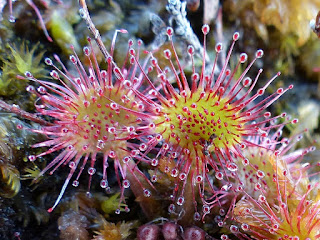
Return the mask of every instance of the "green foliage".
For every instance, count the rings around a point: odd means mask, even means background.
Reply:
[[[39,44],[34,45],[30,51],[28,47],[24,41],[19,48],[16,45],[8,46],[6,57],[2,57],[3,64],[2,71],[2,75],[0,79],[0,95],[4,96],[11,95],[15,94],[18,90],[24,90],[27,84],[27,82],[23,80],[17,80],[16,75],[24,75],[27,70],[32,73],[35,78],[41,78],[45,76],[45,72],[44,67],[40,62],[44,53],[43,51],[36,55],[35,54],[36,49],[38,48]]]
[[[72,45],[77,53],[78,52],[79,52],[81,48],[80,47],[77,40],[72,26],[73,22],[70,22],[65,18],[66,12],[61,9],[57,9],[51,11],[50,19],[47,24],[48,28],[51,32],[51,34],[54,40],[59,46],[62,50],[62,51],[68,55],[73,53],[70,47],[70,45]],[[77,20],[73,20],[71,21],[75,21]]]
[[[103,212],[107,215],[108,215],[115,212],[115,210],[119,208],[119,197],[120,193],[117,193],[111,196],[112,197],[107,197],[102,200],[101,204],[101,208]],[[123,204],[120,204],[120,210],[123,211],[125,210],[125,204],[121,203]]]

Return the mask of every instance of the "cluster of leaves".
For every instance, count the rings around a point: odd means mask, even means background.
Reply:
[[[33,46],[30,51],[26,43],[22,42],[19,48],[14,45],[12,46],[8,46],[7,54],[1,59],[4,64],[2,68],[2,73],[0,81],[0,95],[5,96],[9,96],[19,91],[24,90],[28,83],[27,81],[17,80],[16,75],[23,75],[27,71],[32,71],[37,77],[41,78],[45,77],[45,72],[43,64],[41,62],[44,52],[41,52],[35,56],[35,52],[38,48],[38,44]]]

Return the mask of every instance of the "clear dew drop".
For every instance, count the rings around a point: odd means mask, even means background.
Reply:
[[[151,195],[151,191],[149,189],[145,189],[144,188],[143,193],[145,197],[150,197]]]
[[[171,176],[175,178],[178,176],[179,172],[176,168],[175,168],[171,170]]]
[[[223,174],[222,172],[216,172],[215,176],[218,180],[222,180],[224,175]]]
[[[248,231],[249,229],[249,225],[245,223],[244,222],[241,226],[242,230],[244,231]]]
[[[73,161],[72,160],[69,164],[69,166],[71,169],[75,169],[76,165],[77,164]]]
[[[185,180],[187,176],[185,173],[180,173],[179,178],[181,181]]]
[[[130,187],[130,183],[129,180],[126,179],[122,181],[124,182],[122,183],[124,188],[129,188]]]
[[[237,233],[238,231],[238,227],[234,225],[231,225],[230,227],[230,231],[233,233]]]
[[[151,161],[151,165],[155,167],[158,165],[159,161],[156,159],[152,159]]]
[[[28,158],[30,162],[34,162],[36,160],[36,156],[34,155],[29,155]]]
[[[182,206],[185,200],[184,197],[180,196],[181,197],[178,197],[177,201],[177,205]]]
[[[262,178],[266,175],[265,174],[263,171],[259,170],[258,170],[256,174],[258,178]]]
[[[195,221],[200,221],[201,220],[201,216],[199,212],[195,212],[194,215],[194,217],[193,217]]]
[[[198,184],[203,182],[203,177],[201,175],[197,175],[195,178],[195,182]]]
[[[246,158],[242,160],[243,167],[244,166],[250,165],[249,164],[249,159]]]
[[[220,209],[219,212],[220,216],[224,216],[225,214],[225,210],[224,209]]]
[[[78,187],[79,185],[79,181],[75,180],[74,180],[72,184],[74,187]]]
[[[222,235],[221,236],[221,240],[229,240],[229,239],[228,235],[224,234]]]
[[[174,204],[170,204],[168,208],[168,212],[170,213],[174,213],[176,208]]]
[[[104,179],[102,180],[101,180],[100,184],[101,188],[105,189],[106,188],[108,187],[108,181]]]
[[[151,180],[151,182],[155,183],[156,181],[157,183],[157,176],[156,175],[152,175]]]
[[[224,222],[223,221],[219,221],[218,224],[219,227],[223,227],[224,226]]]
[[[93,175],[95,174],[96,170],[95,168],[91,167],[88,169],[88,174],[92,176]]]
[[[74,150],[74,146],[72,145],[68,145],[67,148],[68,151],[73,151]]]
[[[210,207],[207,205],[203,205],[202,209],[204,214],[206,214],[210,213]]]
[[[273,228],[269,228],[269,232],[272,234],[275,234],[275,232]]]
[[[262,203],[266,202],[266,197],[262,195],[259,195],[258,200],[261,204]]]
[[[126,164],[131,160],[131,157],[129,156],[125,156],[123,159],[123,163]]]

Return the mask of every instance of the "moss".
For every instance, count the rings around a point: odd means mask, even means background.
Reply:
[[[24,90],[28,82],[24,80],[18,80],[16,75],[23,75],[27,71],[31,72],[35,77],[42,78],[45,74],[45,69],[42,63],[40,63],[44,53],[43,51],[35,55],[35,53],[39,46],[39,44],[34,45],[30,51],[29,48],[25,42],[22,42],[19,48],[15,45],[8,45],[6,57],[1,57],[4,64],[2,68],[2,75],[0,79],[0,95],[4,96],[13,95],[18,91]]]

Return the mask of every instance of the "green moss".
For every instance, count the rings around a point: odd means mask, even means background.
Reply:
[[[11,95],[15,94],[18,90],[24,90],[27,84],[27,81],[17,79],[17,75],[24,75],[25,72],[28,71],[32,73],[35,78],[41,78],[45,76],[45,72],[44,67],[40,62],[42,58],[44,53],[43,51],[36,55],[35,54],[36,49],[38,48],[39,44],[34,45],[30,51],[29,48],[23,41],[19,48],[15,45],[8,45],[6,57],[2,57],[1,59],[4,63],[2,69],[2,75],[0,79],[0,95],[5,96]]]
[[[119,208],[119,197],[120,193],[117,193],[113,195],[112,196],[107,198],[107,196],[101,203],[101,208],[104,213],[108,216],[110,214],[115,212],[115,210]],[[121,203],[120,206],[120,210],[123,211],[125,210],[125,204]]]

